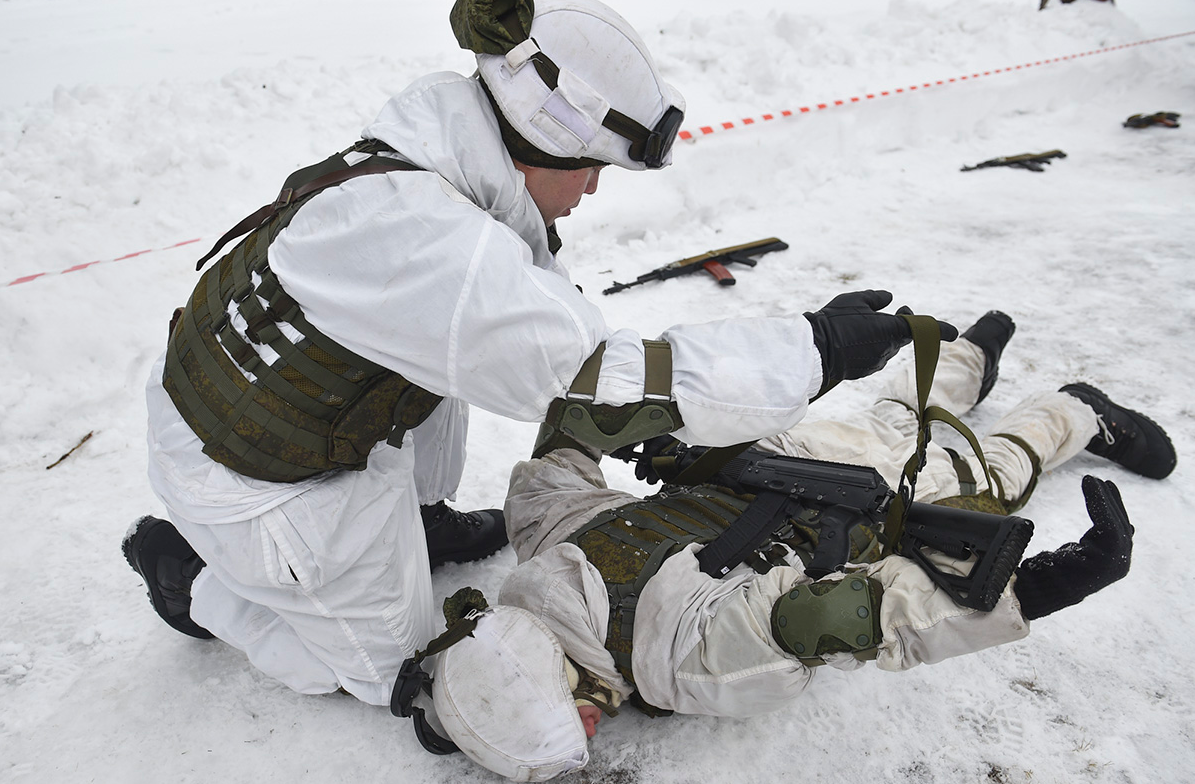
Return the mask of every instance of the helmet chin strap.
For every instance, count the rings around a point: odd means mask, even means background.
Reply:
[[[450,740],[438,734],[427,719],[423,708],[413,705],[413,701],[420,691],[425,692],[430,698],[432,677],[419,666],[418,657],[409,658],[404,661],[391,696],[390,709],[393,715],[405,718],[412,718],[416,736],[423,748],[429,752],[438,755],[446,755],[459,752],[459,748]]]
[[[393,715],[404,718],[412,718],[417,739],[426,751],[438,755],[446,755],[458,752],[459,748],[455,743],[436,732],[427,719],[423,708],[414,705],[414,700],[421,691],[431,697],[432,676],[420,667],[424,659],[442,652],[472,634],[479,620],[488,610],[474,607],[436,638],[429,642],[427,648],[404,661],[391,695],[390,710]]]

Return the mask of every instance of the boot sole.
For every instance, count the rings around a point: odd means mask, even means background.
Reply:
[[[464,563],[478,561],[498,553],[509,542],[505,542],[497,547],[483,547],[470,550],[464,550],[440,555],[434,558],[429,558],[429,565],[433,570],[447,563]]]
[[[122,552],[128,564],[145,582],[152,607],[162,620],[177,631],[198,639],[213,639],[214,635],[193,622],[188,615],[171,615],[166,599],[155,579],[147,574],[137,555],[142,551],[145,541],[154,534],[159,525],[170,525],[167,522],[150,516],[145,516],[134,522],[122,540]]]

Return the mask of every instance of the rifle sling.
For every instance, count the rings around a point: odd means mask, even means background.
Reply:
[[[936,420],[948,424],[963,436],[974,451],[984,472],[989,488],[993,487],[992,476],[978,441],[972,431],[953,414],[938,406],[927,405],[940,352],[941,337],[937,321],[931,317],[906,314],[902,317],[909,322],[913,335],[918,400],[915,412],[919,421],[916,449],[903,468],[900,486],[890,508],[885,526],[886,542],[884,556],[893,554],[899,547],[908,513],[914,498],[917,475],[925,465],[927,445],[931,439],[931,426]]]
[[[693,486],[705,483],[719,472],[728,463],[755,442],[745,442],[740,444],[724,447],[714,447],[707,450],[703,453],[692,463],[686,467],[670,483],[687,486]]]

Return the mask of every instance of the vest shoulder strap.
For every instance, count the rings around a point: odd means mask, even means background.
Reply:
[[[230,241],[251,231],[277,215],[280,210],[306,196],[356,177],[393,171],[417,171],[421,168],[404,160],[380,155],[381,152],[395,152],[387,144],[378,140],[360,140],[354,145],[320,162],[293,172],[286,180],[276,199],[243,219],[221,237],[207,254],[198,261],[196,267],[197,272]],[[367,157],[350,165],[345,158],[352,153],[364,153]]]
[[[308,322],[299,304],[285,292],[268,265],[268,247],[305,203],[326,187],[366,174],[417,169],[412,164],[378,154],[391,149],[379,141],[360,141],[347,149],[288,177],[278,199],[227,233],[212,252],[237,235],[248,235],[203,274],[171,333],[162,383],[186,422],[204,442],[204,454],[239,473],[268,481],[291,482],[330,470],[364,469],[370,451],[381,439],[399,447],[405,432],[421,423],[442,399],[361,356],[323,334]],[[233,324],[234,315],[245,320],[240,332]]]

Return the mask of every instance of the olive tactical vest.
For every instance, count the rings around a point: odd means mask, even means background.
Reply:
[[[741,517],[755,497],[708,484],[686,487],[672,486],[656,496],[604,511],[565,540],[579,547],[602,576],[611,605],[605,648],[610,652],[620,673],[634,685],[632,662],[634,619],[638,599],[647,583],[656,574],[665,560],[692,542],[710,543]],[[808,565],[818,544],[820,533],[813,508],[778,523],[770,545],[752,555],[746,562],[760,574],[787,560],[785,549]],[[873,562],[879,557],[881,541],[871,526],[861,525],[851,528],[851,563]],[[669,712],[646,703],[636,691],[630,702],[650,716],[660,716]]]
[[[587,558],[601,573],[610,601],[610,618],[605,646],[614,658],[618,670],[629,682],[634,683],[631,665],[632,640],[635,609],[641,591],[667,558],[693,542],[706,543],[716,538],[746,510],[753,496],[741,496],[707,485],[682,489],[674,495],[667,492],[602,512],[566,540],[583,550]]]
[[[308,324],[300,306],[283,290],[268,264],[268,246],[305,203],[323,189],[356,176],[399,170],[417,170],[411,163],[375,154],[390,149],[380,142],[363,141],[325,161],[290,175],[277,201],[246,219],[219,242],[209,257],[229,239],[256,227],[233,249],[203,275],[170,333],[163,384],[184,420],[204,443],[204,454],[244,476],[275,482],[293,482],[332,470],[363,470],[372,447],[382,440],[400,447],[404,433],[426,419],[442,398],[415,385],[398,374],[353,353]],[[244,337],[234,329],[228,314],[234,310],[245,320]],[[350,166],[343,157],[353,152],[369,156]]]

